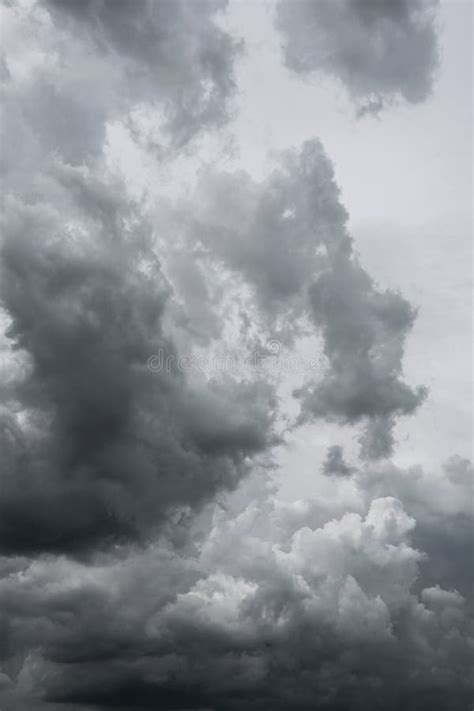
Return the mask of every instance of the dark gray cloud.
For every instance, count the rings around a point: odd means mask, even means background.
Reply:
[[[234,487],[247,468],[246,458],[268,447],[272,417],[272,391],[262,383],[252,385],[223,376],[213,382],[190,382],[177,367],[149,370],[149,357],[160,352],[163,362],[177,351],[163,332],[162,321],[171,293],[152,248],[150,228],[119,187],[108,184],[87,171],[59,166],[47,185],[46,200],[27,205],[12,200],[5,212],[1,290],[3,304],[11,321],[7,335],[25,360],[25,367],[6,395],[8,411],[2,432],[2,484],[0,544],[3,550],[82,547],[113,536],[140,536],[161,522],[171,506],[198,504],[222,486]]]
[[[214,22],[226,3],[136,2],[34,3],[5,6],[3,19],[12,36],[4,63],[3,88],[8,139],[2,166],[6,199],[3,220],[1,297],[13,374],[3,389],[1,450],[0,550],[6,553],[60,549],[79,552],[129,538],[143,540],[173,517],[178,532],[191,512],[221,488],[234,487],[249,468],[251,457],[265,450],[272,438],[273,392],[265,383],[242,382],[224,374],[212,379],[189,377],[177,367],[178,348],[173,343],[173,325],[179,311],[171,283],[164,277],[154,229],[141,204],[132,202],[125,187],[112,177],[103,152],[106,123],[116,119],[127,120],[137,105],[159,103],[164,116],[164,129],[175,148],[209,125],[219,126],[227,115],[228,101],[233,88],[232,67],[239,45]],[[161,359],[162,369],[148,367],[149,357]],[[24,41],[28,50],[18,56],[17,44]]]
[[[438,58],[438,49],[435,22],[436,0],[279,0],[277,7],[277,26],[282,35],[284,60],[287,66],[296,73],[306,75],[318,72],[331,76],[343,84],[361,112],[378,112],[386,104],[399,97],[411,103],[423,101],[430,94]]]

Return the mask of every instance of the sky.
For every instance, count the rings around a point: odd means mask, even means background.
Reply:
[[[5,711],[172,711],[273,711],[470,710],[472,706],[473,589],[472,372],[472,4],[466,0],[89,0],[4,0],[1,7],[2,80],[0,324],[0,710]]]
[[[405,353],[405,371],[409,380],[427,382],[431,395],[415,418],[400,424],[399,445],[395,456],[402,465],[421,463],[434,467],[454,451],[465,457],[472,458],[472,318],[468,306],[472,297],[472,3],[454,0],[442,3],[437,14],[441,61],[436,71],[435,90],[421,105],[402,104],[379,116],[358,120],[347,105],[347,99],[338,87],[315,81],[295,81],[279,60],[279,41],[263,4],[235,3],[231,17],[235,27],[250,34],[247,62],[242,66],[238,84],[242,92],[236,124],[242,163],[253,173],[261,176],[269,151],[293,146],[306,137],[318,135],[330,155],[359,254],[372,275],[384,286],[401,290],[419,310]],[[294,472],[304,469],[313,477],[312,463],[322,448],[316,431],[308,436],[315,444],[314,450],[306,451],[306,462],[289,462],[289,475],[293,472],[289,495],[295,492]]]

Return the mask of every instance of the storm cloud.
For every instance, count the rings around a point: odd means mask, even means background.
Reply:
[[[129,60],[141,67],[146,83],[139,90],[150,99],[163,92],[176,120],[190,121],[175,89],[193,94],[191,106],[198,109],[197,95],[214,70],[201,53],[231,52],[233,41],[213,25],[210,16],[219,5],[203,4],[198,15],[188,3],[137,5],[131,2],[113,6],[105,3],[71,4],[46,14],[42,4],[4,8],[6,21],[20,36],[34,38],[39,50],[53,52],[53,62],[32,64],[25,77],[15,77],[16,47],[10,47],[5,78],[7,126],[19,146],[14,159],[7,154],[4,166],[7,197],[3,218],[1,297],[5,316],[7,342],[14,372],[3,395],[5,403],[2,432],[2,486],[0,546],[5,552],[59,549],[81,551],[93,545],[125,539],[142,539],[179,509],[181,518],[221,487],[235,487],[249,466],[248,458],[264,450],[272,437],[273,393],[265,384],[240,383],[230,377],[191,383],[177,366],[178,354],[170,336],[164,333],[163,322],[173,310],[173,289],[162,273],[153,227],[139,203],[130,200],[125,185],[110,173],[87,129],[90,124],[101,149],[105,124],[118,110],[130,110],[140,97],[130,91]],[[73,96],[86,103],[71,108],[80,126],[76,132],[62,109]],[[174,51],[157,75],[152,68],[159,58],[158,36],[163,38],[166,52]],[[68,70],[85,83],[78,95]],[[148,366],[150,358],[160,358],[163,365],[159,372]],[[49,118],[65,120],[66,133],[51,124]],[[114,94],[102,93],[97,81],[103,81]],[[88,117],[81,140],[76,143],[83,126],[81,111]],[[95,114],[97,99],[109,113]],[[41,82],[55,87],[53,93],[43,92]],[[178,52],[179,41],[186,42],[187,53]],[[219,77],[230,68],[218,62]],[[190,49],[187,42],[193,31],[197,39]],[[54,20],[58,35],[48,35]],[[98,38],[105,33],[105,46]]]
[[[252,387],[223,378],[213,383],[189,383],[176,366],[175,346],[163,335],[162,322],[170,292],[150,243],[150,227],[139,218],[118,186],[108,186],[82,170],[58,166],[54,184],[58,201],[28,205],[12,202],[5,212],[1,297],[11,322],[7,335],[23,355],[25,366],[9,393],[11,415],[6,415],[2,438],[2,467],[4,474],[0,539],[3,548],[82,547],[86,542],[115,535],[138,535],[157,523],[171,505],[194,505],[221,486],[235,486],[245,470],[245,458],[267,447],[272,417],[272,392],[263,385]],[[157,354],[175,367],[157,372],[147,367],[151,355]],[[226,408],[230,397],[234,407]]]
[[[404,372],[405,346],[418,312],[403,294],[376,281],[359,256],[333,163],[314,137],[271,154],[271,168],[258,178],[250,166],[228,166],[229,152],[211,161],[199,141],[207,136],[230,136],[242,39],[230,31],[241,9],[218,0],[85,0],[4,2],[5,57],[1,64],[4,144],[0,155],[3,187],[0,290],[3,337],[0,349],[0,706],[7,711],[172,711],[275,711],[468,710],[472,695],[471,654],[474,641],[472,579],[472,463],[457,454],[435,468],[396,461],[397,426],[418,412],[429,391]],[[430,95],[438,50],[431,2],[302,2],[275,4],[286,65],[302,75],[321,70],[342,81],[360,110],[371,110],[400,96],[414,104]],[[278,460],[328,427],[329,434],[311,471],[311,496],[284,495],[278,482]],[[139,191],[134,184],[137,171],[145,173],[145,157],[153,167]],[[118,125],[127,137],[119,147],[110,138]],[[134,156],[121,172],[114,157]],[[297,462],[288,478],[300,475]]]
[[[358,499],[349,507],[336,480],[332,500],[284,503],[263,487],[260,474],[260,493],[249,487],[246,501],[227,499],[226,508],[216,506],[210,528],[193,555],[178,555],[160,542],[133,556],[124,550],[119,560],[98,559],[87,566],[64,558],[10,561],[0,591],[5,617],[5,656],[25,650],[21,674],[14,674],[15,664],[11,661],[11,683],[23,694],[37,694],[45,701],[72,704],[78,708],[217,708],[221,709],[313,708],[315,703],[326,709],[378,707],[432,709],[433,700],[455,709],[465,709],[470,695],[468,652],[473,632],[468,602],[458,590],[443,587],[432,577],[439,554],[433,549],[431,564],[423,550],[416,547],[418,521],[407,511],[418,505],[420,519],[436,513],[439,521],[458,514],[465,505],[461,481],[443,484],[453,500],[450,514],[435,500],[408,499],[408,509],[394,496],[371,497],[366,488],[358,489]],[[409,471],[399,475],[410,486]]]

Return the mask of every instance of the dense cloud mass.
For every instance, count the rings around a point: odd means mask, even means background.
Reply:
[[[276,709],[347,708],[429,709],[433,707],[466,710],[470,696],[470,651],[474,633],[467,600],[459,590],[439,585],[435,570],[445,551],[431,551],[430,560],[419,547],[418,520],[425,526],[448,525],[466,510],[466,480],[438,478],[444,497],[424,500],[426,490],[420,484],[425,475],[420,471],[414,485],[412,471],[365,470],[356,475],[352,494],[336,479],[332,499],[281,502],[260,482],[217,506],[205,537],[194,531],[195,552],[180,555],[160,541],[139,554],[123,550],[117,560],[99,559],[86,565],[62,557],[7,560],[0,596],[5,614],[4,656],[11,681],[5,680],[5,698],[15,689],[19,698],[37,693],[45,701],[72,704],[74,708]],[[405,509],[399,498],[374,494],[382,479],[408,501]],[[466,465],[458,462],[455,467],[458,474]],[[449,583],[461,581],[453,574]]]
[[[404,346],[417,312],[401,294],[377,285],[357,256],[331,162],[319,141],[311,139],[276,156],[273,172],[259,181],[246,172],[192,164],[197,176],[193,188],[169,200],[154,182],[137,198],[131,175],[120,176],[109,157],[108,131],[118,122],[161,168],[197,150],[193,139],[209,130],[221,131],[230,114],[235,62],[243,44],[218,20],[225,1],[25,0],[4,3],[5,57],[1,63],[4,143],[0,157],[3,187],[0,316],[5,335],[0,347],[0,701],[1,711],[244,711],[274,711],[469,710],[472,691],[470,660],[474,643],[472,574],[465,561],[472,557],[472,464],[456,455],[435,471],[391,462],[398,419],[415,413],[428,391],[407,381],[403,371]],[[288,39],[286,62],[298,71],[322,68],[341,78],[358,101],[374,95],[384,101],[396,92],[415,102],[428,94],[437,51],[426,3],[320,3],[278,3],[279,26]],[[277,451],[301,425],[319,427],[326,422],[360,440],[359,456],[328,440],[312,497],[289,501],[281,496],[273,476]],[[302,377],[286,381],[284,369],[264,370],[284,353],[297,354],[308,337],[314,351]],[[308,36],[318,22],[319,50],[333,58],[321,67]],[[349,71],[348,40],[356,27]]]
[[[20,356],[4,394],[6,404],[1,435],[2,495],[0,506],[0,550],[19,551],[58,549],[80,551],[94,544],[144,536],[167,520],[170,510],[181,517],[222,487],[234,487],[249,468],[248,458],[265,449],[272,437],[273,393],[264,383],[252,384],[225,377],[191,382],[177,366],[177,350],[163,329],[163,321],[173,310],[173,289],[162,273],[152,226],[140,206],[129,199],[126,189],[90,151],[93,147],[88,134],[71,155],[61,143],[78,138],[73,125],[63,134],[45,123],[62,113],[64,96],[69,100],[72,87],[59,68],[65,65],[75,72],[91,68],[70,65],[72,47],[66,46],[60,61],[30,68],[31,76],[18,78],[18,93],[11,72],[5,72],[5,92],[12,122],[18,110],[18,125],[9,127],[15,140],[29,134],[36,150],[28,142],[5,167],[5,184],[11,191],[3,215],[1,296],[7,323],[7,340]],[[135,3],[119,4],[116,25],[109,21],[114,14],[111,3],[70,4],[75,21],[92,27],[78,42],[81,51],[89,52],[90,32],[95,38],[92,59],[110,78],[119,64],[131,56],[141,69],[147,60],[151,77],[159,25],[166,46],[177,36],[186,44],[193,28],[199,53],[211,51],[214,33],[227,48],[234,42],[214,27],[204,11],[214,11],[218,5],[203,3],[198,23],[195,10],[187,3],[143,5],[139,13]],[[56,18],[45,14],[42,4],[5,9],[6,20],[26,37],[31,33],[42,48],[44,30]],[[174,60],[196,88],[206,81],[207,65],[196,69],[193,53],[182,56],[174,45],[167,72]],[[186,112],[178,96],[168,93],[176,86],[187,92],[187,79],[177,79],[173,76],[152,76],[157,93],[163,91],[185,121]],[[36,102],[39,81],[62,82],[45,105]],[[117,57],[97,39],[110,31]],[[125,48],[120,49],[120,31],[130,24],[138,36],[125,32]],[[60,35],[66,6],[60,4],[57,28]],[[103,131],[102,118],[94,115],[90,125]],[[159,370],[148,367],[152,356],[163,364]],[[106,110],[118,109],[110,99],[102,96]],[[138,99],[126,89],[128,108]],[[6,59],[15,70],[15,47]],[[109,29],[96,28],[96,13]],[[58,138],[55,156],[49,140]],[[94,72],[83,80],[97,81]],[[151,88],[142,89],[149,99]]]
[[[438,58],[438,51],[434,17],[437,0],[279,0],[277,7],[277,25],[282,35],[284,59],[287,66],[296,73],[306,75],[316,72],[326,73],[343,84],[361,112],[377,112],[395,98],[400,97],[411,103],[421,102],[430,94]]]
[[[164,363],[174,354],[173,345],[164,337],[161,325],[169,293],[155,254],[151,251],[149,229],[133,211],[120,190],[95,181],[86,171],[59,167],[46,203],[8,205],[5,214],[1,294],[11,322],[7,334],[27,358],[25,371],[11,387],[12,414],[6,415],[2,438],[3,493],[0,522],[0,545],[9,549],[80,548],[89,540],[120,534],[138,535],[162,518],[171,504],[194,505],[222,486],[234,486],[245,469],[245,457],[265,448],[271,423],[271,391],[229,381],[187,384],[185,375],[175,367],[155,372],[147,366],[151,354],[160,354]],[[57,191],[57,204],[52,203],[52,191]]]

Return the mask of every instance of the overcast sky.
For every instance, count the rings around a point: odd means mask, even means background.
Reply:
[[[279,60],[279,42],[263,4],[237,3],[232,7],[231,24],[248,37],[249,52],[238,79],[242,92],[235,129],[238,134],[241,159],[246,169],[260,176],[268,167],[267,152],[296,145],[304,138],[318,135],[331,158],[357,249],[371,274],[384,286],[400,289],[420,311],[406,347],[405,368],[409,380],[427,382],[431,394],[417,416],[399,424],[400,442],[395,457],[402,464],[427,463],[431,468],[455,451],[466,457],[472,457],[472,317],[468,305],[472,299],[472,3],[455,0],[442,3],[437,16],[441,61],[435,73],[435,91],[420,105],[401,104],[381,116],[356,119],[342,90],[329,81],[295,81]],[[301,454],[307,461],[288,462],[293,474],[290,495],[295,491],[295,470],[312,476],[321,443],[317,432],[304,432]],[[305,494],[310,491],[302,480]]]
[[[472,710],[473,581],[472,378],[472,4],[466,0],[55,0],[4,0],[1,9],[2,128],[0,162],[4,198],[2,206],[0,393],[0,701],[1,711],[172,711],[319,711]]]

